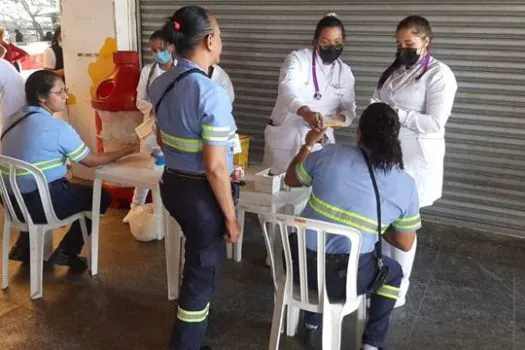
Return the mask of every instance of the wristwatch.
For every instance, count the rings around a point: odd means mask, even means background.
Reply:
[[[305,144],[302,146],[310,152],[312,152],[313,148],[313,146],[306,144]]]

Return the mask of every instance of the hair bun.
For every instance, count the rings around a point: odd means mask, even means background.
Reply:
[[[329,17],[333,17],[338,18],[338,15],[334,12],[330,12],[326,13],[323,17],[324,18]]]

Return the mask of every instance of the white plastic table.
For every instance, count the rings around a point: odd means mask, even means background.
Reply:
[[[152,190],[154,210],[159,230],[157,238],[161,239],[166,236],[165,244],[168,290],[168,298],[172,300],[178,298],[181,259],[183,250],[181,246],[181,236],[180,227],[176,226],[170,226],[169,222],[174,220],[165,220],[165,213],[160,194],[159,181],[163,171],[153,168],[151,156],[146,153],[136,153],[123,158],[115,162],[96,169],[93,190],[91,243],[95,249],[91,249],[92,261],[91,275],[98,275],[98,254],[101,188],[102,180],[123,185],[146,188]],[[265,195],[254,191],[254,174],[262,168],[258,167],[249,168],[244,179],[248,185],[241,187],[241,197],[237,209],[238,217],[241,229],[241,236],[235,245],[227,244],[228,258],[240,262],[242,258],[242,241],[244,229],[244,217],[246,212],[259,214],[280,212],[285,206],[290,204],[294,206],[293,212],[296,213],[308,198],[309,192],[305,191],[279,192],[273,195],[270,202],[266,196],[265,200],[257,201],[258,195],[263,199]]]
[[[100,207],[102,181],[106,181],[122,185],[136,187],[147,188],[151,190],[158,231],[157,239],[162,239],[165,235],[163,208],[159,187],[159,180],[162,172],[154,168],[152,158],[148,153],[136,153],[125,157],[113,163],[96,168],[93,189],[92,216],[92,226],[91,239],[92,245],[97,249],[92,249],[92,260],[91,274],[94,275],[98,274],[98,255],[99,233]]]

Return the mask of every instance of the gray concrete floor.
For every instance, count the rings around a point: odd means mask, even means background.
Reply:
[[[0,293],[0,349],[167,349],[176,303],[167,300],[165,260],[163,241],[147,243],[136,242],[121,221],[125,211],[113,210],[101,221],[100,275],[93,279],[89,274],[71,275],[66,268],[46,266],[44,276],[44,298],[31,302],[29,295],[29,268],[10,261],[10,288]],[[501,237],[468,230],[426,223],[420,234],[415,268],[406,306],[393,312],[387,348],[392,350],[403,349],[525,349],[525,240]],[[265,252],[263,240],[255,217],[248,214],[242,263],[226,262],[215,298],[212,302],[207,342],[214,349],[267,349],[273,303],[273,294],[270,272],[264,265]],[[287,338],[283,334],[280,349],[304,349],[299,338]],[[345,332],[343,349],[352,349],[350,332]],[[62,232],[55,232],[55,241],[59,241]]]

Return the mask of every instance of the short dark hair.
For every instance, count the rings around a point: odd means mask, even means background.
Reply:
[[[52,71],[48,70],[40,70],[31,74],[28,78],[25,84],[25,89],[27,104],[34,106],[40,106],[41,104],[39,98],[47,97],[54,86],[57,80],[62,79],[62,77]]]
[[[317,24],[314,35],[314,39],[313,41],[314,43],[318,40],[321,33],[325,28],[337,27],[341,29],[343,37],[344,40],[346,36],[346,34],[344,25],[342,22],[335,14],[331,13],[321,19]]]
[[[401,125],[397,114],[394,109],[387,104],[383,103],[373,103],[366,108],[359,121],[360,145],[367,149],[370,153],[370,159],[373,168],[382,170],[386,172],[397,166],[402,169],[404,168],[401,145],[398,137]]]
[[[179,55],[184,56],[195,48],[201,39],[212,33],[212,29],[211,14],[203,8],[198,6],[185,6],[176,11],[171,18],[168,19],[162,30],[165,39],[169,44],[174,44]]]
[[[165,40],[162,30],[157,30],[153,32],[150,37],[149,40],[150,41],[157,40],[155,39]]]

